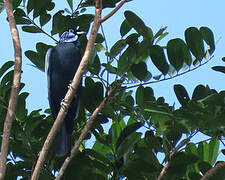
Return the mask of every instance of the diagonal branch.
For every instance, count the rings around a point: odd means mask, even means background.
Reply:
[[[84,140],[88,133],[91,128],[95,118],[105,105],[112,95],[113,93],[115,88],[112,87],[108,92],[106,97],[104,98],[100,104],[95,110],[92,114],[89,120],[86,124],[82,131],[81,135],[80,135],[78,140],[76,142],[71,152],[71,153],[70,157],[67,157],[64,162],[60,169],[60,170],[56,178],[56,180],[60,180],[62,177],[71,160],[75,155],[77,151],[83,140]]]
[[[212,178],[216,173],[221,172],[225,172],[225,161],[221,162],[218,162],[216,166],[207,171],[203,177],[202,176],[201,180],[207,180]]]
[[[123,5],[123,4],[127,2],[127,0],[122,0],[117,7],[112,10],[112,11],[101,19],[101,23],[102,23],[108,19],[116,13]]]
[[[102,0],[96,0],[96,8],[94,24],[93,24],[91,32],[86,48],[85,52],[83,56],[80,64],[71,84],[71,86],[65,96],[64,101],[65,102],[61,107],[57,117],[51,129],[45,142],[43,146],[32,176],[31,180],[36,180],[39,178],[41,167],[42,169],[43,164],[48,152],[49,148],[53,141],[56,135],[56,133],[63,121],[65,117],[71,102],[76,93],[78,87],[81,81],[82,76],[85,71],[94,46],[94,44],[98,30],[100,26],[100,22],[102,7]]]
[[[6,0],[4,1],[8,18],[12,37],[14,49],[14,55],[15,59],[14,72],[13,83],[11,91],[8,109],[4,125],[3,136],[1,148],[0,165],[0,178],[1,180],[5,178],[6,164],[8,151],[9,141],[12,124],[14,117],[17,101],[19,91],[21,75],[22,55],[20,42],[19,35],[13,13],[11,1],[10,0]]]
[[[43,164],[48,152],[48,150],[52,143],[56,134],[57,130],[63,121],[65,117],[71,102],[76,93],[78,87],[81,81],[82,75],[83,75],[85,71],[90,57],[94,47],[94,43],[100,26],[102,21],[101,19],[102,5],[102,0],[96,0],[95,7],[95,16],[94,23],[92,27],[89,39],[87,44],[86,49],[76,73],[71,84],[71,89],[70,87],[64,99],[64,103],[61,107],[57,117],[53,125],[43,146],[35,168],[31,178],[31,180],[36,180],[39,178],[41,167],[42,169]],[[75,152],[78,147],[85,137],[85,132],[89,130],[90,130],[92,122],[91,124],[86,127],[87,128],[84,132],[79,141],[75,146],[73,151]],[[101,110],[96,109],[95,113],[97,113]],[[103,102],[102,108],[107,100],[107,99]],[[108,18],[112,16],[119,8],[112,14]],[[94,119],[97,114],[92,118]]]

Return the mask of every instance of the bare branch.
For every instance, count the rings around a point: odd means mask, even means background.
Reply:
[[[1,148],[0,165],[0,180],[4,179],[5,175],[6,168],[6,164],[8,152],[9,141],[12,124],[14,117],[17,101],[19,90],[20,85],[21,73],[22,57],[21,48],[18,30],[17,29],[16,24],[13,13],[11,1],[10,0],[6,0],[4,1],[8,18],[13,42],[14,50],[15,63],[14,68],[14,72],[13,83],[11,91],[8,109],[4,125],[3,136]]]
[[[116,8],[115,8],[108,14],[101,19],[101,23],[102,23],[115,14],[123,5],[123,4],[127,2],[127,0],[122,0]]]
[[[217,165],[206,172],[205,175],[199,180],[208,180],[209,179],[218,172],[221,171],[225,172],[225,161],[223,162],[221,162],[217,163]]]

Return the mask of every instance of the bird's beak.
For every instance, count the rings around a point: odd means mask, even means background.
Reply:
[[[85,34],[87,33],[83,31],[79,31],[75,33],[77,33],[77,35],[79,35]]]

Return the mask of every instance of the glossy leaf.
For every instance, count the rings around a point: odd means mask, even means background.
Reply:
[[[0,69],[0,77],[9,69],[14,65],[14,62],[12,61],[7,61],[5,64],[4,63]]]
[[[36,46],[37,52],[31,50],[25,51],[25,54],[28,59],[38,68],[43,71],[45,70],[45,57],[47,50],[51,47],[53,47],[48,45],[47,45],[43,43],[40,42],[36,44]]]
[[[178,71],[181,69],[185,61],[190,67],[192,60],[190,54],[190,53],[187,46],[182,39],[176,38],[178,39],[173,39],[168,42],[167,47],[167,52],[169,61],[174,68]]]
[[[41,29],[40,29],[37,27],[32,25],[30,26],[22,26],[22,30],[26,32],[33,33],[41,33],[42,32]]]
[[[17,25],[18,24],[31,24],[31,21],[30,20],[26,18],[26,14],[25,13],[22,9],[18,8],[14,11],[14,17]]]
[[[209,143],[209,151],[210,157],[209,155],[209,160],[208,162],[213,165],[216,161],[217,156],[219,152],[219,143],[218,138],[215,137],[211,139]]]
[[[48,22],[50,21],[51,17],[51,15],[46,13],[42,13],[40,16],[40,25],[43,26]]]
[[[204,56],[204,48],[202,35],[198,29],[194,27],[191,27],[185,30],[185,39],[188,46],[192,53],[197,59],[199,61],[201,61]]]
[[[69,5],[72,11],[73,9],[73,0],[67,0],[67,2]]]
[[[215,66],[211,68],[214,70],[220,72],[225,73],[225,66]]]
[[[139,86],[136,92],[136,102],[139,106],[143,106],[145,102],[152,101],[154,101],[155,100],[154,95],[153,89],[151,87],[147,87]]]
[[[141,18],[139,17],[134,13],[130,11],[125,11],[124,14],[130,26],[134,28],[139,34],[147,38],[152,38],[152,36],[149,30],[145,25]]]
[[[132,124],[125,127],[120,134],[120,135],[117,141],[116,145],[117,149],[119,146],[125,139],[127,137],[133,133],[137,131],[136,130],[142,126],[143,124],[139,122]]]
[[[120,33],[122,37],[126,35],[131,29],[132,28],[129,24],[127,19],[125,19],[122,23],[120,27]]]
[[[174,91],[178,100],[182,106],[185,106],[188,102],[190,99],[188,94],[186,90],[183,86],[178,84],[179,85],[174,85]]]
[[[138,79],[142,81],[148,81],[152,76],[150,72],[148,70],[147,72],[147,67],[146,63],[142,62],[138,63],[140,64],[134,64],[131,66],[131,70],[134,76]]]
[[[166,75],[169,69],[169,66],[166,60],[164,52],[162,47],[158,46],[159,45],[154,45],[150,47],[149,53],[152,61],[155,66],[165,75]]]
[[[112,47],[110,50],[110,57],[113,58],[117,56],[126,46],[127,45],[125,40],[124,39],[120,39],[122,40],[117,41]]]
[[[98,33],[96,37],[95,43],[96,42],[97,43],[101,43],[105,40],[103,36],[101,35],[103,34]]]
[[[213,32],[207,27],[201,27],[200,30],[200,34],[201,32],[202,36],[205,41],[210,47],[209,53],[212,54],[214,52],[215,48],[215,42]]]

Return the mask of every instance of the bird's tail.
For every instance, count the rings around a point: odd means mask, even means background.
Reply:
[[[67,132],[65,122],[63,122],[57,134],[56,139],[56,156],[60,157],[65,156],[70,156],[71,146],[71,135]]]

